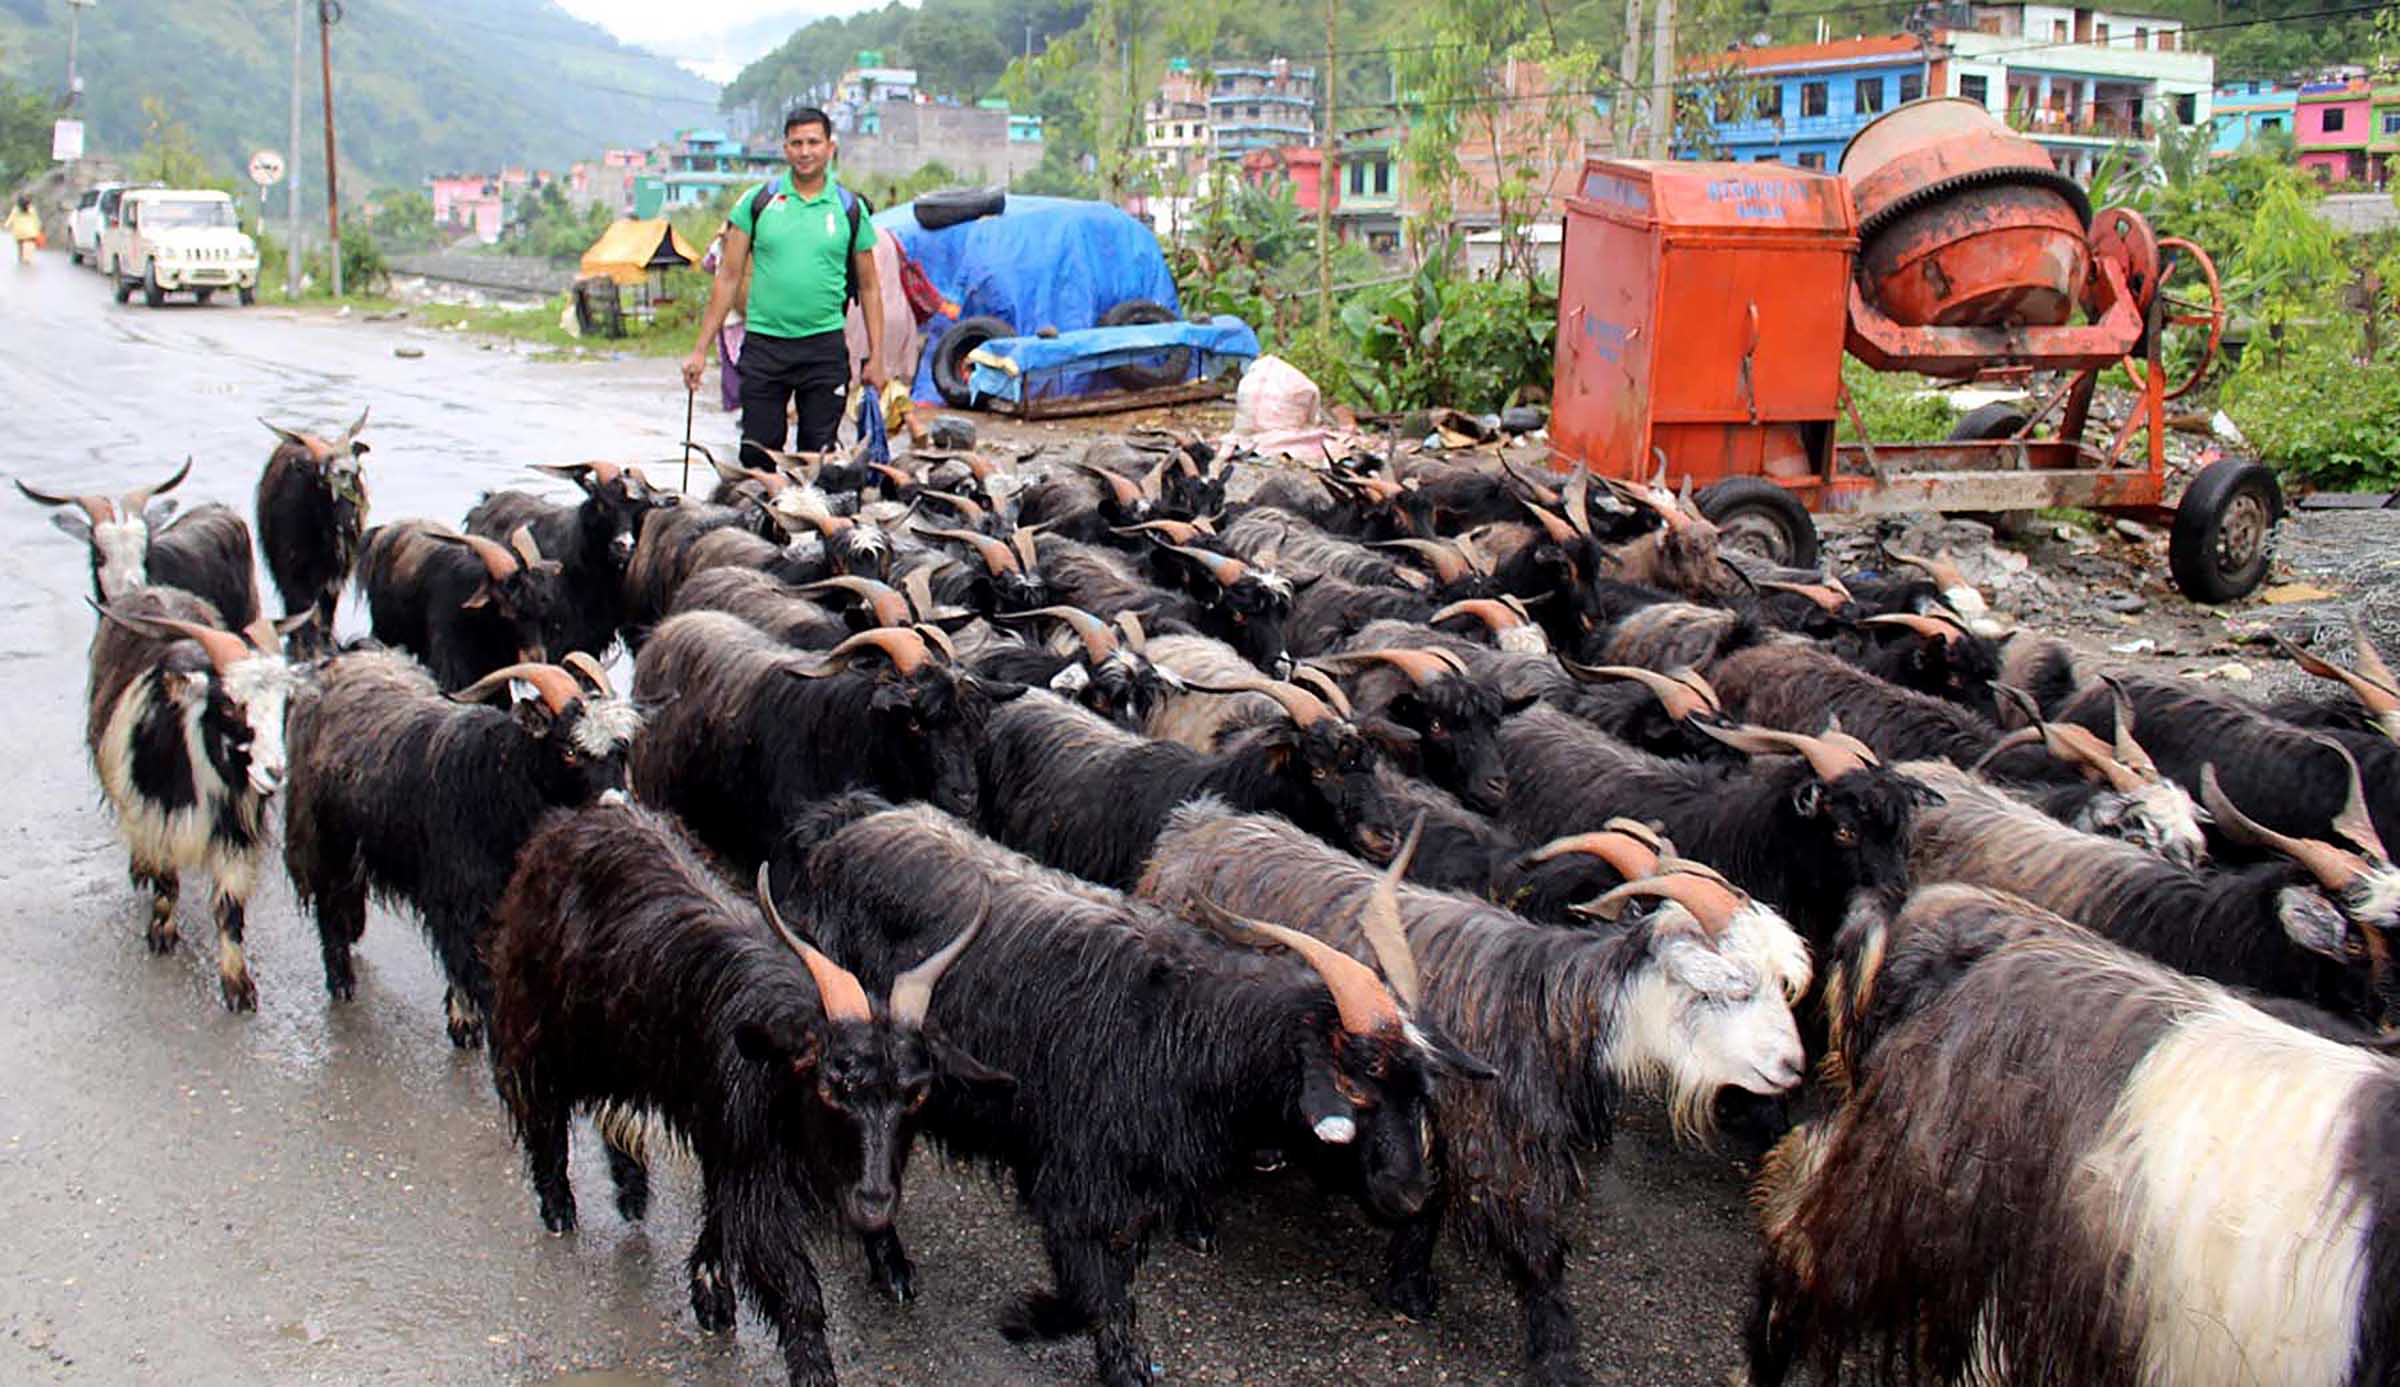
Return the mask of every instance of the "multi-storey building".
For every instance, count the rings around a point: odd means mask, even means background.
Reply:
[[[2293,133],[2297,88],[2270,80],[2249,80],[2224,83],[2217,87],[2212,98],[2212,157],[2231,157],[2262,134],[2279,131],[2288,138]]]
[[[1314,68],[1294,67],[1288,60],[1278,57],[1264,66],[1229,64],[1212,67],[1207,102],[1208,137],[1212,154],[1239,154],[1247,150],[1314,143],[1317,128],[1316,75]]]
[[[2323,182],[2367,182],[2374,174],[2369,155],[2374,94],[2371,84],[2362,76],[2344,76],[2301,84],[2296,100],[2294,129],[2297,164]]]

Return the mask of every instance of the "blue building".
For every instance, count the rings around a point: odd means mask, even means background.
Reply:
[[[2217,88],[2213,100],[2213,128],[2212,157],[2230,157],[2264,131],[2279,130],[2288,136],[2295,132],[2294,116],[2298,89],[2271,80],[2230,82]]]
[[[1709,70],[1734,69],[1705,90],[1714,107],[1712,125],[1716,149],[1679,148],[1679,158],[1711,157],[1740,162],[1775,161],[1800,167],[1832,170],[1851,135],[1883,112],[1924,96],[1928,62],[1926,50],[1913,36],[1885,35],[1706,55],[1691,65]]]

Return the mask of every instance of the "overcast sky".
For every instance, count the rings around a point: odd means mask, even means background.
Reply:
[[[655,0],[557,0],[561,7],[579,17],[601,25],[624,41],[651,45],[681,37],[713,35],[753,20],[780,13],[819,14],[849,14],[865,7],[874,0],[712,0],[697,20],[691,8],[660,4]]]

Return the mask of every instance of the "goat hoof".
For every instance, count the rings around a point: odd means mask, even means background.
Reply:
[[[697,1323],[705,1333],[727,1333],[735,1327],[736,1305],[733,1290],[720,1273],[711,1268],[695,1269],[690,1280],[690,1298]]]
[[[152,955],[162,956],[173,952],[179,943],[179,935],[171,920],[164,920],[154,917],[145,935],[148,950]]]
[[[574,1231],[577,1223],[577,1212],[572,1196],[557,1200],[543,1199],[540,1206],[540,1215],[546,1230],[554,1234],[566,1234]]]
[[[1437,1312],[1439,1301],[1439,1283],[1432,1275],[1395,1277],[1387,1280],[1378,1299],[1388,1308],[1410,1320],[1421,1322],[1431,1320]]]
[[[1197,1254],[1207,1256],[1214,1255],[1217,1250],[1217,1238],[1213,1228],[1204,1225],[1179,1227],[1175,1235],[1178,1242],[1187,1249]]]
[[[877,1288],[895,1304],[906,1304],[915,1299],[913,1285],[914,1266],[912,1261],[901,1259],[894,1264],[877,1269],[874,1279]]]
[[[455,1048],[462,1050],[481,1049],[483,1042],[483,1026],[480,1020],[462,1022],[454,1019],[449,1022],[446,1027],[449,1039]]]
[[[615,1199],[615,1207],[621,1218],[628,1222],[640,1222],[645,1218],[650,1200],[650,1192],[646,1184],[638,1187],[619,1187]]]
[[[255,1012],[257,1003],[257,991],[254,981],[245,973],[240,975],[221,976],[221,992],[225,1007],[232,1012]]]

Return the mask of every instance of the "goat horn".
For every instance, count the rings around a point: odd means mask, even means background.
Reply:
[[[599,661],[586,651],[569,651],[559,662],[560,666],[577,675],[592,694],[605,697],[614,697],[613,685]]]
[[[520,567],[517,558],[506,548],[484,536],[458,533],[428,525],[419,531],[425,538],[441,543],[465,547],[472,551],[482,563],[489,578],[495,582],[502,582],[516,574]]]
[[[106,496],[54,494],[38,490],[19,480],[15,484],[23,495],[38,504],[52,507],[74,505],[82,509],[92,524],[108,523],[116,518],[115,502]]]
[[[119,611],[113,606],[92,603],[102,616],[146,638],[156,640],[189,639],[199,643],[216,673],[221,675],[256,653],[242,638],[230,632],[201,624],[163,616],[133,616]]]
[[[1848,733],[1842,728],[1838,716],[1829,717],[1826,730],[1820,734],[1820,739],[1832,746],[1849,752],[1858,757],[1865,765],[1877,765],[1881,763],[1878,753],[1864,741]]]
[[[1138,613],[1129,610],[1119,613],[1117,623],[1124,635],[1124,644],[1138,655],[1146,655],[1146,636]]]
[[[1303,663],[1293,669],[1291,679],[1293,684],[1302,685],[1319,695],[1337,716],[1347,719],[1354,714],[1350,701],[1335,681],[1325,671]]]
[[[1592,538],[1588,508],[1590,473],[1578,463],[1573,469],[1560,491],[1561,503],[1566,522],[1576,533],[1586,538]]]
[[[536,662],[521,662],[492,671],[468,686],[449,695],[455,701],[463,703],[479,703],[492,692],[520,680],[533,686],[546,707],[554,716],[564,712],[568,704],[580,698],[583,692],[569,673],[558,666]]]
[[[371,406],[363,407],[361,413],[335,442],[336,447],[346,446],[357,439],[367,425],[371,412]]]
[[[868,606],[878,625],[888,627],[907,625],[911,614],[907,599],[899,592],[878,581],[854,575],[842,575],[824,579],[802,586],[798,591],[808,594],[830,589],[846,591],[861,598]]]
[[[888,1011],[893,1024],[910,1029],[922,1029],[929,1012],[933,991],[943,975],[979,934],[989,917],[992,891],[986,883],[974,918],[945,946],[895,978],[888,997]]]
[[[868,463],[867,468],[881,476],[895,488],[902,488],[915,484],[917,480],[904,469],[888,463]]]
[[[949,635],[936,625],[919,622],[909,628],[921,636],[935,649],[940,651],[945,662],[954,665],[958,662],[958,652]]]
[[[1220,686],[1189,685],[1195,690],[1221,694],[1252,692],[1267,696],[1279,704],[1296,725],[1305,728],[1334,717],[1331,708],[1308,689],[1262,677],[1240,679]]]
[[[2305,868],[2329,891],[2345,891],[2366,869],[2366,862],[2359,855],[2330,843],[2287,836],[2264,827],[2241,812],[2222,791],[2213,762],[2204,764],[2201,777],[2202,801],[2218,827],[2231,838],[2282,853]]]
[[[1956,588],[1973,589],[1961,570],[1946,555],[1930,558],[1906,554],[1899,550],[1885,550],[1894,562],[1926,572],[1938,585],[1946,590]]]
[[[1626,679],[1639,683],[1654,695],[1671,718],[1680,719],[1721,711],[1714,698],[1714,689],[1696,688],[1678,678],[1667,676],[1646,668],[1615,665],[1585,666],[1561,657],[1560,664],[1577,679],[1590,680]]]
[[[1344,1031],[1354,1035],[1367,1035],[1400,1024],[1399,1008],[1391,992],[1368,966],[1317,939],[1290,928],[1233,914],[1204,896],[1193,900],[1194,913],[1201,923],[1230,940],[1256,948],[1262,944],[1280,945],[1293,951],[1317,973],[1332,996]]]
[[[1205,531],[1196,523],[1170,519],[1156,519],[1125,527],[1111,527],[1111,532],[1120,535],[1149,534],[1156,533],[1166,535],[1172,544],[1188,545]]]
[[[1848,594],[1825,584],[1794,583],[1771,579],[1761,578],[1752,581],[1754,587],[1800,595],[1827,613],[1838,613],[1849,599]],[[1880,617],[1867,619],[1871,622],[1885,619]]]
[[[798,936],[783,919],[773,899],[769,878],[769,867],[762,863],[756,878],[755,895],[764,916],[776,935],[802,960],[816,987],[824,1014],[828,1022],[871,1021],[871,1013],[863,987],[855,976]]]
[[[1044,616],[1058,619],[1071,628],[1083,644],[1089,662],[1097,665],[1116,653],[1118,646],[1117,637],[1108,625],[1090,613],[1069,604],[1031,609],[1023,612],[998,614],[996,620],[1016,620]]]
[[[2400,692],[2377,683],[2374,679],[2321,658],[2278,635],[2272,638],[2276,647],[2304,671],[2314,677],[2342,682],[2370,713],[2381,715],[2400,710]],[[2364,651],[2372,651],[2372,646],[2365,644],[2364,627],[2359,627],[2359,640]]]
[[[977,452],[970,451],[960,455],[958,459],[969,471],[972,477],[980,484],[986,483],[997,473],[997,468],[987,459]]]
[[[1546,506],[1557,505],[1559,498],[1559,492],[1539,478],[1518,471],[1505,456],[1498,460],[1503,473],[1523,487],[1531,498],[1530,503]]]
[[[1536,518],[1550,543],[1564,546],[1572,543],[1576,537],[1573,529],[1557,515],[1532,501],[1520,499],[1520,504]]]
[[[509,546],[529,569],[543,561],[543,556],[532,533],[530,523],[518,527],[509,534]]]
[[[855,655],[864,649],[873,648],[883,653],[898,673],[910,676],[931,658],[924,639],[916,630],[903,627],[879,627],[851,635],[826,654],[823,668],[811,673],[808,677],[820,677],[837,673],[847,668]]]
[[[1430,564],[1436,580],[1445,585],[1457,582],[1468,574],[1470,566],[1460,552],[1450,543],[1411,538],[1377,542],[1368,547],[1399,550],[1420,555]]]
[[[971,525],[981,525],[986,513],[982,506],[971,498],[926,487],[919,490],[920,499],[934,500],[952,506]]]
[[[1426,619],[1428,626],[1459,616],[1472,616],[1493,632],[1503,631],[1527,624],[1526,618],[1500,601],[1488,598],[1472,598],[1453,603],[1436,611]]]
[[[1178,544],[1167,545],[1168,550],[1199,565],[1207,571],[1220,587],[1231,588],[1247,573],[1247,565],[1237,558]]]
[[[1142,487],[1115,472],[1081,460],[1075,460],[1065,464],[1086,474],[1106,487],[1120,507],[1132,511],[1147,499]]]
[[[2319,735],[2313,738],[2342,758],[2347,772],[2347,789],[2345,807],[2332,821],[2333,828],[2352,844],[2377,861],[2388,863],[2392,860],[2375,827],[2365,801],[2360,767],[2351,752],[2337,740],[2329,736]]]
[[[1660,874],[1622,884],[1590,902],[1569,908],[1575,913],[1606,920],[1616,919],[1626,901],[1644,897],[1668,900],[1683,907],[1698,924],[1703,934],[1712,940],[1722,935],[1744,903],[1743,895],[1717,878],[1684,868],[1686,864],[1676,863]]]
[[[1962,630],[1928,616],[1915,613],[1889,613],[1865,617],[1861,624],[1903,627],[1929,639],[1940,639],[1947,645],[1954,645],[1964,634]],[[1762,580],[1762,586],[1772,585]]]
[[[1395,648],[1370,651],[1350,652],[1317,658],[1313,663],[1321,667],[1353,667],[1369,663],[1382,663],[1400,671],[1418,688],[1428,686],[1446,674],[1466,674],[1465,665],[1448,652],[1423,649]]]
[[[1796,753],[1803,756],[1817,776],[1828,783],[1877,763],[1848,748],[1836,746],[1822,739],[1783,731],[1749,726],[1728,729],[1714,726],[1706,722],[1694,722],[1695,726],[1714,739],[1750,754]]]
[[[2101,682],[2110,689],[2114,716],[2114,758],[2130,767],[2150,783],[2156,783],[2163,778],[2154,760],[2136,740],[2135,708],[2131,695],[2116,675],[2101,675]]]
[[[1029,574],[1039,567],[1038,549],[1036,536],[1041,526],[1027,527],[1021,526],[1011,531],[1010,542],[1022,563],[1023,569]]]
[[[1596,857],[1606,862],[1626,881],[1638,880],[1657,871],[1662,854],[1651,844],[1623,831],[1598,831],[1555,839],[1527,855],[1530,862],[1543,863],[1571,853]]]
[[[1385,868],[1361,909],[1360,931],[1373,952],[1385,980],[1401,1005],[1414,1013],[1421,1005],[1421,979],[1399,911],[1398,892],[1420,843],[1426,815],[1419,813],[1402,845]]]
[[[305,433],[276,424],[262,416],[257,416],[258,422],[269,429],[281,441],[313,452],[311,437]]]
[[[1017,557],[1007,545],[988,536],[969,531],[917,525],[916,533],[965,543],[974,549],[990,576],[1019,572]]]
[[[2028,719],[2032,725],[2003,737],[1970,767],[1977,772],[2005,751],[2038,737],[2052,756],[2065,763],[2083,766],[2088,777],[2104,780],[2120,793],[2135,794],[2156,778],[2154,765],[2146,778],[2140,768],[2113,755],[2109,746],[2081,725],[2056,722],[2043,718],[2031,694],[2012,685],[1997,684],[1993,687]],[[2131,742],[2120,724],[2119,744]]]
[[[186,461],[164,481],[151,486],[139,488],[126,494],[123,504],[129,516],[138,516],[148,502],[156,496],[173,490],[185,480],[194,465],[192,459],[188,456]]]

